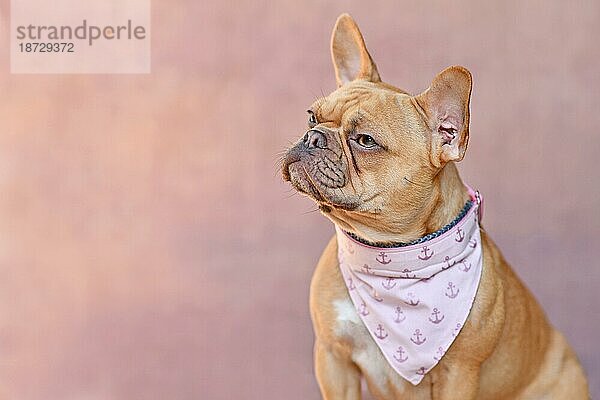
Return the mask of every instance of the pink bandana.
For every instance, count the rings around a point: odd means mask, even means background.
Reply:
[[[400,375],[415,385],[439,362],[460,331],[468,316],[476,294],[482,272],[482,257],[479,225],[481,202],[479,194],[469,190],[474,201],[473,205],[460,221],[449,230],[439,236],[419,244],[402,247],[386,248],[371,247],[355,240],[336,226],[340,268],[351,298],[364,324],[389,363]]]

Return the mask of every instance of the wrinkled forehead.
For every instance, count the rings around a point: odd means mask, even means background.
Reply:
[[[403,119],[401,109],[406,108],[399,104],[411,97],[402,90],[389,85],[364,81],[354,81],[339,88],[327,96],[319,99],[312,105],[311,110],[316,114],[318,122],[329,123],[336,126],[351,125],[368,120],[384,123],[392,119],[396,120]]]
[[[331,122],[339,126],[349,118],[358,118],[361,114],[374,115],[385,112],[398,96],[406,93],[400,89],[384,86],[370,82],[364,81],[354,81],[339,88],[327,96],[319,99],[312,105],[311,110],[316,114],[319,121],[327,122]]]

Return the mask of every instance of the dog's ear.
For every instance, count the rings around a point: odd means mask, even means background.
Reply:
[[[467,147],[469,136],[469,106],[472,87],[472,77],[469,71],[463,67],[457,66],[452,66],[439,73],[426,91],[414,97],[414,99],[423,112],[428,126],[431,131],[432,138],[431,157],[433,164],[439,167],[450,161],[459,161],[463,159]]]
[[[338,87],[357,79],[362,79],[377,83],[381,80],[375,64],[372,60],[365,46],[364,40],[356,23],[349,14],[342,14],[338,18],[334,27],[331,40],[331,53]]]

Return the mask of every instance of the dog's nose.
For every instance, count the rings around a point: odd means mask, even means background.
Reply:
[[[307,131],[303,139],[305,147],[309,149],[314,148],[318,148],[323,149],[327,147],[327,140],[323,132],[314,129]]]

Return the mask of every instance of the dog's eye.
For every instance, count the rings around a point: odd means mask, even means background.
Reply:
[[[372,148],[376,146],[377,144],[374,139],[370,136],[365,134],[361,134],[356,138],[356,142],[361,146],[365,148]]]
[[[309,110],[307,111],[309,115],[308,124],[309,128],[312,128],[318,124],[317,118],[316,117],[313,111]]]

